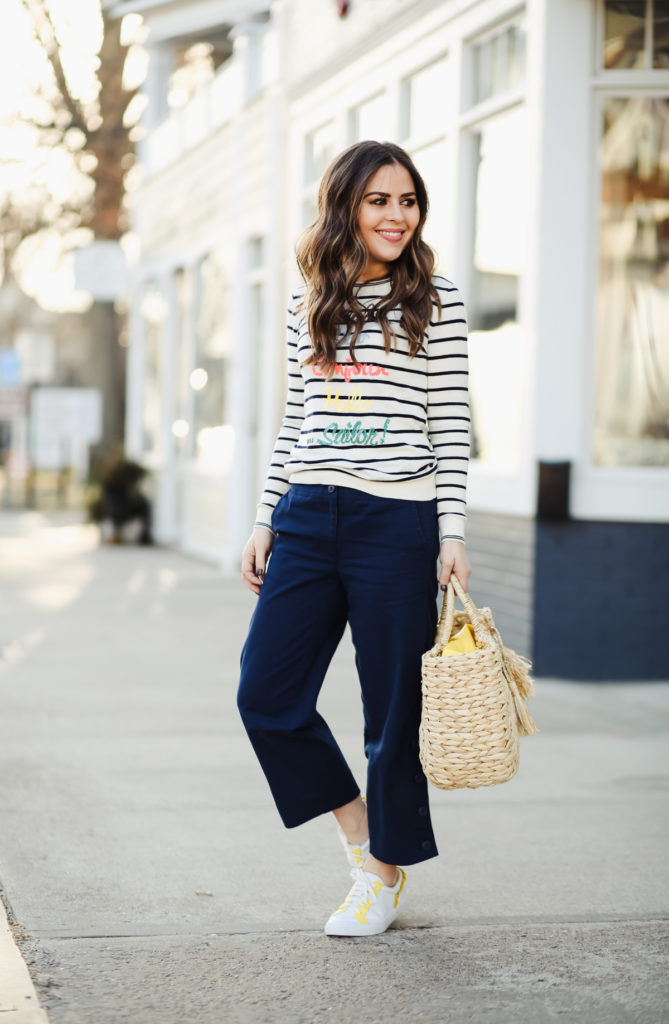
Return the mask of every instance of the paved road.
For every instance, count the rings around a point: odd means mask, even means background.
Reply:
[[[19,944],[52,1024],[264,1024],[450,1022],[529,1024],[560,1019],[593,1024],[669,1022],[667,839],[669,684],[587,685],[541,679],[531,707],[542,733],[523,741],[520,774],[506,786],[470,792],[432,794],[440,857],[410,870],[408,910],[389,933],[372,939],[340,940],[324,937],[321,926],[350,886],[332,822],[324,817],[297,830],[283,830],[234,708],[239,652],[255,599],[242,585],[176,553],[159,549],[97,548],[95,533],[63,517],[5,514],[0,520],[0,708],[0,883]],[[360,702],[347,638],[332,663],[321,704],[359,778],[363,779]]]

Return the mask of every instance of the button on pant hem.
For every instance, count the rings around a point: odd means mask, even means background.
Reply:
[[[370,845],[370,854],[383,863],[407,866],[419,863],[438,856],[438,850],[435,841],[417,841],[409,839],[405,845],[386,849],[376,846],[372,838]],[[429,843],[429,849],[423,849],[423,842]]]

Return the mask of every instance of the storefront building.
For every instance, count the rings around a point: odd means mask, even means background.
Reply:
[[[142,9],[148,28],[149,102],[133,216],[139,254],[134,274],[128,384],[127,449],[154,469],[157,537],[237,571],[283,410],[285,362],[283,320],[287,297],[297,282],[293,242],[313,217],[317,181],[332,156],[359,138],[393,139],[410,151],[430,190],[431,210],[426,236],[439,255],[439,269],[461,287],[469,316],[472,455],[468,486],[468,549],[474,570],[470,587],[477,604],[490,604],[507,643],[534,659],[536,673],[580,679],[665,678],[669,673],[669,114],[669,9],[661,0],[632,3],[615,0],[445,0],[441,2],[284,0],[272,3],[142,2],[109,4],[120,12]],[[231,54],[186,105],[171,111],[166,101],[176,48],[195,36],[227,41]]]

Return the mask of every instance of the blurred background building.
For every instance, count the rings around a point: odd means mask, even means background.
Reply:
[[[477,603],[490,604],[507,643],[534,658],[536,673],[583,679],[666,678],[669,664],[669,2],[659,0],[273,0],[104,0],[106,18],[141,17],[146,70],[132,191],[126,413],[126,452],[152,470],[156,538],[235,571],[251,526],[283,409],[285,390],[284,316],[288,296],[298,281],[293,252],[296,238],[314,216],[317,182],[330,159],[354,140],[395,140],[411,153],[429,188],[432,208],[425,236],[438,253],[439,269],[462,289],[470,322],[472,437],[467,536]]]

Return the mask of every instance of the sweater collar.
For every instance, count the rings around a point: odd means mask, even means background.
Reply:
[[[390,276],[377,279],[372,279],[362,282],[356,282],[355,288],[356,295],[359,299],[387,294],[390,290],[391,286],[391,280]]]

